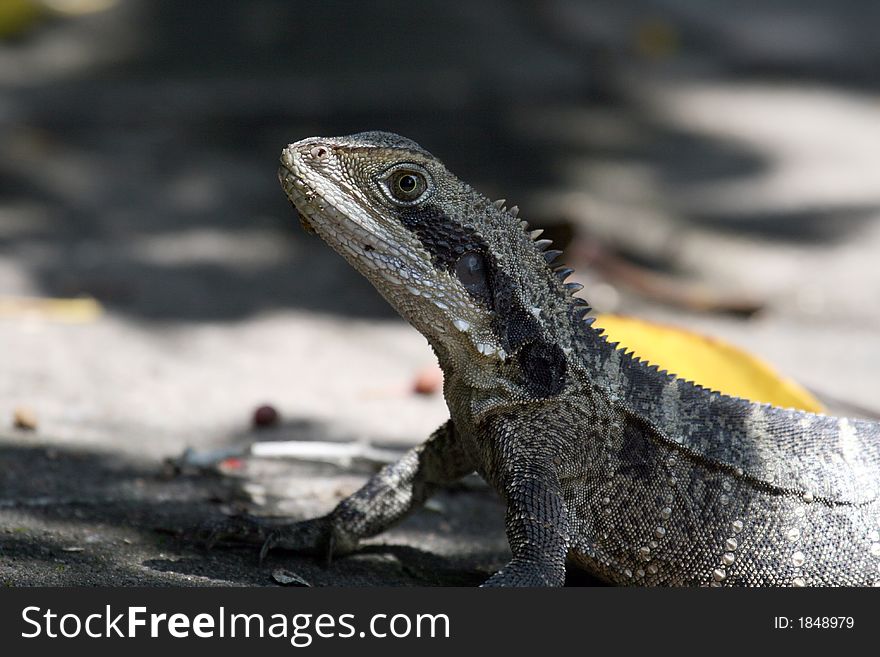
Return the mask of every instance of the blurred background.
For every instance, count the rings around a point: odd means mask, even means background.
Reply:
[[[447,415],[442,399],[431,391],[433,357],[424,339],[402,322],[369,285],[317,239],[303,233],[275,178],[281,147],[305,137],[382,129],[414,138],[480,191],[520,206],[521,216],[562,244],[588,299],[599,311],[625,313],[696,329],[745,347],[821,395],[870,410],[880,407],[880,44],[880,4],[866,0],[701,0],[408,2],[96,0],[0,0],[0,529],[0,579],[9,583],[266,583],[270,571],[237,553],[202,553],[178,536],[207,515],[230,513],[230,500],[299,516],[325,510],[362,481],[366,473],[325,465],[227,462],[236,483],[161,469],[161,460],[194,450],[234,449],[257,439],[253,410],[266,403],[281,417],[259,439],[335,441],[400,449],[421,440]],[[300,565],[315,582],[472,583],[504,561],[501,509],[485,492],[453,494],[391,534],[398,551],[376,551],[328,573],[303,560]]]

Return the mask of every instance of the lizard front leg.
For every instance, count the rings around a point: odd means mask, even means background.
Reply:
[[[565,579],[565,562],[571,543],[569,512],[565,500],[559,472],[562,457],[566,456],[565,447],[554,437],[553,420],[561,411],[556,405],[548,404],[537,407],[533,415],[519,413],[496,415],[485,420],[476,430],[482,437],[482,473],[506,501],[506,533],[513,556],[510,562],[486,581],[484,586],[561,586]]]
[[[337,505],[329,514],[316,518],[284,525],[261,523],[262,529],[256,533],[264,539],[261,557],[274,548],[323,555],[328,558],[353,551],[361,539],[378,534],[390,527],[420,505],[441,485],[452,482],[473,471],[475,466],[463,450],[451,419],[438,428],[426,442],[408,451],[400,460],[384,467],[367,481],[363,487]]]
[[[507,503],[506,522],[506,532],[513,556],[509,563],[485,582],[483,586],[561,586],[565,579],[565,562],[570,543],[568,513],[558,478],[552,463],[539,461],[514,464],[511,472],[504,485]]]

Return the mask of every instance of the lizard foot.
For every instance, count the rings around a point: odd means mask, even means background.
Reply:
[[[515,557],[503,568],[492,576],[481,585],[485,587],[540,587],[563,586],[565,579],[565,569],[564,564],[557,564],[547,561],[530,560]]]
[[[209,547],[219,544],[230,545],[242,544],[260,546],[260,563],[264,560],[270,550],[281,550],[322,557],[329,566],[333,557],[350,552],[355,549],[357,541],[349,538],[336,526],[332,514],[295,522],[278,519],[268,519],[245,516],[228,520],[222,524],[209,527],[206,543]]]
[[[196,531],[197,541],[210,550],[218,545],[262,545],[275,528],[275,524],[265,519],[249,516],[235,516],[219,522],[211,521],[204,524]]]
[[[350,553],[357,547],[357,540],[347,535],[340,527],[335,517],[331,514],[316,518],[302,521],[275,528],[266,538],[260,552],[260,561],[264,559],[270,550],[282,550],[308,554],[323,558],[328,567],[334,557]]]

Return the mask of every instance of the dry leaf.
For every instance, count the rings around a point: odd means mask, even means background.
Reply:
[[[793,381],[782,376],[767,363],[724,341],[675,327],[619,315],[603,314],[597,317],[594,326],[604,328],[610,342],[620,342],[621,346],[633,351],[640,359],[645,360],[681,377],[725,394],[783,407],[794,408],[816,413],[825,412],[822,404],[805,389]]]
[[[64,323],[88,323],[96,320],[102,314],[102,307],[99,302],[91,298],[75,298],[69,299],[30,297],[0,297],[0,319],[35,319],[53,321]]]

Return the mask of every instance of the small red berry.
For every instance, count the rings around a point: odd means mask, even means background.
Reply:
[[[442,389],[443,379],[442,370],[436,366],[432,366],[421,370],[416,376],[413,382],[413,392],[422,395],[434,395]]]
[[[280,419],[280,416],[277,410],[271,405],[261,405],[254,411],[253,418],[253,425],[258,428],[272,427],[278,424]]]

